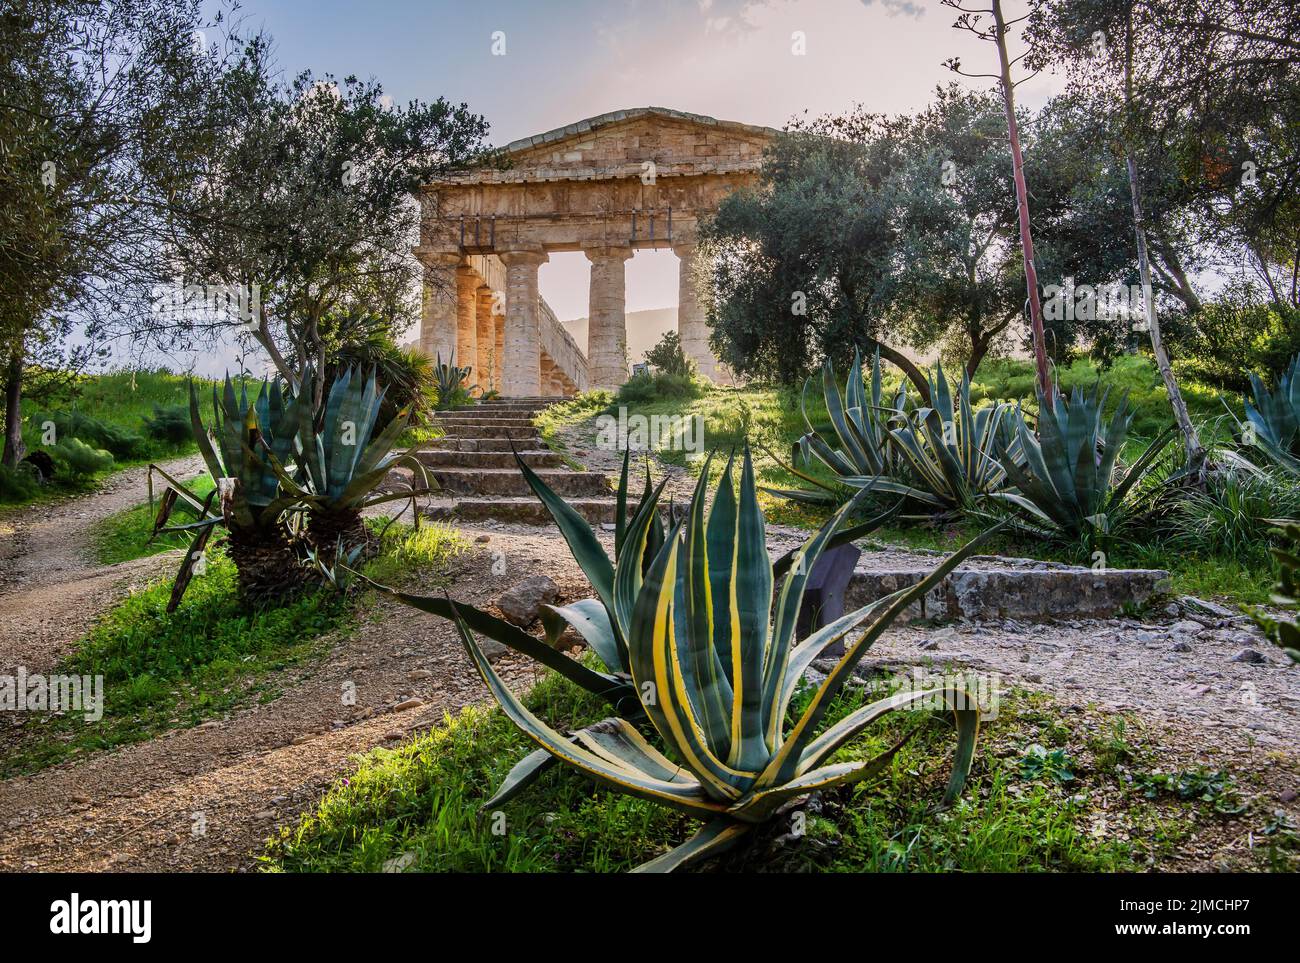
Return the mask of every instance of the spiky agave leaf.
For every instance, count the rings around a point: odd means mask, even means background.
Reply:
[[[684,848],[645,867],[669,869],[735,841],[747,825],[765,820],[785,801],[806,792],[867,779],[887,766],[903,743],[872,759],[830,765],[825,761],[843,742],[886,714],[939,698],[952,706],[958,722],[958,749],[947,799],[960,790],[970,766],[979,714],[971,695],[951,687],[899,694],[866,707],[820,735],[817,731],[826,709],[870,646],[898,616],[974,552],[992,532],[974,540],[915,586],[845,617],[804,643],[817,652],[867,619],[870,626],[846,651],[789,734],[783,730],[784,714],[797,677],[812,659],[793,644],[793,625],[811,567],[856,503],[849,503],[799,550],[776,593],[748,451],[744,453],[738,499],[732,487],[732,464],[724,472],[710,512],[705,510],[701,480],[690,513],[678,523],[644,573],[637,548],[647,526],[644,516],[630,526],[613,576],[614,620],[627,638],[633,687],[654,729],[685,769],[667,773],[635,730],[619,719],[610,723],[631,744],[620,749],[596,744],[595,736],[575,734],[576,741],[594,750],[606,764],[621,766],[617,779],[575,755],[572,744],[528,714],[509,690],[484,676],[508,715],[547,752],[600,782],[704,816],[710,807],[718,818]],[[645,789],[651,783],[689,788],[690,801],[657,797]],[[468,625],[460,624],[462,638],[482,673],[491,668],[478,655]],[[536,757],[516,773],[516,783],[542,763]]]

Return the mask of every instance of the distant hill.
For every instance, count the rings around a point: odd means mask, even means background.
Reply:
[[[628,360],[633,364],[643,360],[645,352],[654,346],[666,332],[676,330],[677,322],[677,307],[636,311],[627,313]],[[561,322],[574,338],[581,350],[587,351],[588,317]]]

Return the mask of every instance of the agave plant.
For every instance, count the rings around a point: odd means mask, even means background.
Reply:
[[[458,367],[455,362],[455,354],[453,351],[448,362],[444,362],[438,353],[433,371],[437,394],[436,409],[443,410],[460,407],[468,403],[470,388],[464,385],[472,370],[470,366]]]
[[[587,521],[547,486],[517,455],[519,469],[556,523],[577,562],[596,591],[597,596],[561,606],[543,605],[541,614],[546,640],[540,640],[514,625],[464,602],[453,603],[445,597],[403,593],[358,576],[402,603],[449,619],[462,618],[470,629],[538,661],[608,702],[615,712],[635,723],[647,721],[633,684],[629,645],[614,611],[614,580],[616,568],[627,556],[629,565],[638,564],[646,572],[667,538],[658,507],[663,485],[653,489],[648,471],[642,495],[634,504],[629,497],[629,451],[625,451],[616,496],[614,555],[612,561]],[[486,807],[506,803],[557,760],[541,748],[518,762]],[[853,526],[843,524],[871,492],[866,488],[835,517],[833,531],[823,548],[831,548],[868,534],[897,514],[894,508]],[[556,650],[555,644],[567,626],[574,628],[602,664],[603,671],[592,669]],[[837,643],[878,608],[892,600],[893,596],[858,611],[855,619],[840,619],[828,645]],[[791,551],[772,564],[778,578],[794,565],[798,552]],[[642,538],[628,540],[631,532],[643,532]],[[709,459],[700,477],[708,477]]]
[[[1026,511],[1042,530],[1062,532],[1076,538],[1111,532],[1128,498],[1174,435],[1172,427],[1154,440],[1132,466],[1117,472],[1118,458],[1127,438],[1134,412],[1122,397],[1109,423],[1103,427],[1102,416],[1108,392],[1095,389],[1087,394],[1077,387],[1068,398],[1058,390],[1050,401],[1039,395],[1038,435],[1031,434],[1022,418],[1018,421],[1016,450],[1007,445],[999,448],[999,459],[1016,490],[996,493],[995,497]]]
[[[1008,486],[1006,463],[1017,465],[1022,461],[1021,444],[1016,431],[1017,422],[1023,430],[1024,419],[1013,405],[1001,402],[975,410],[970,400],[970,376],[964,372],[955,395],[940,364],[928,378],[932,403],[895,422],[889,436],[909,471],[909,483],[900,487],[902,494],[940,510],[968,509]]]
[[[879,352],[872,359],[870,394],[865,390],[860,353],[855,348],[854,359],[842,395],[836,383],[834,371],[829,359],[823,363],[822,389],[833,435],[814,426],[807,412],[807,394],[811,379],[805,382],[801,399],[801,412],[807,429],[797,444],[805,465],[815,457],[832,471],[841,485],[850,488],[876,487],[879,491],[891,487],[901,468],[898,457],[889,442],[890,420],[902,416],[906,402],[906,389],[900,386],[889,405],[884,403]],[[787,471],[813,485],[814,489],[768,490],[777,495],[796,501],[818,504],[835,504],[841,502],[843,489],[837,489],[784,463]]]
[[[737,498],[729,461],[709,510],[705,510],[707,473],[702,473],[688,515],[672,529],[646,569],[643,562],[656,492],[629,526],[619,559],[596,588],[626,649],[633,691],[647,720],[669,751],[661,752],[625,717],[612,717],[569,737],[559,733],[529,711],[503,682],[482,652],[467,619],[456,618],[460,638],[505,713],[543,751],[598,782],[628,794],[662,803],[707,821],[693,838],[639,869],[666,872],[728,848],[787,801],[811,791],[859,782],[883,770],[911,736],[872,759],[830,764],[831,755],[870,724],[891,712],[941,702],[955,712],[957,747],[945,804],[961,793],[973,756],[980,712],[971,694],[956,687],[900,692],[856,710],[833,725],[822,727],[828,708],[870,646],[907,607],[930,590],[980,545],[982,535],[916,585],[872,609],[874,618],[817,688],[793,725],[786,726],[791,701],[810,662],[864,618],[863,610],[849,613],[795,646],[794,628],[809,572],[855,504],[847,504],[792,555],[779,590],[773,593],[778,574],[768,554],[763,516],[758,506],[751,458],[745,451]]]
[[[219,503],[214,511],[211,497],[202,504],[199,521],[165,530],[167,510],[177,499],[165,500],[154,530],[193,531],[196,535],[177,575],[169,610],[178,604],[216,525],[223,523],[228,532],[228,552],[237,569],[241,594],[258,602],[300,585],[307,575],[295,555],[291,535],[282,515],[297,499],[281,490],[275,463],[292,457],[297,436],[311,420],[310,403],[283,388],[278,381],[263,383],[255,400],[250,404],[245,384],[237,393],[228,375],[221,393],[213,386],[212,440],[202,423],[196,390],[190,385],[190,421],[197,447],[216,484]],[[187,491],[191,504],[197,502]]]
[[[1289,520],[1279,520],[1279,533],[1285,542],[1284,546],[1271,549],[1279,565],[1279,579],[1271,597],[1272,603],[1294,612],[1300,609],[1300,522]],[[1295,618],[1274,617],[1257,609],[1250,614],[1273,642],[1294,662],[1300,663],[1300,622]]]
[[[1255,374],[1250,374],[1253,402],[1244,403],[1247,423],[1243,428],[1243,436],[1256,445],[1277,465],[1292,475],[1300,475],[1300,354],[1297,354],[1279,377],[1276,390],[1271,392]]]
[[[412,452],[396,452],[392,449],[407,425],[410,410],[402,409],[376,434],[376,427],[386,391],[378,390],[374,373],[363,378],[356,369],[346,369],[333,381],[318,426],[308,419],[301,422],[292,472],[279,452],[271,451],[275,477],[285,492],[304,505],[307,515],[306,544],[317,551],[342,546],[346,552],[369,541],[361,514],[365,508],[395,499],[408,499],[430,489],[427,473]],[[390,492],[376,491],[394,468],[408,466],[422,482],[421,488]]]

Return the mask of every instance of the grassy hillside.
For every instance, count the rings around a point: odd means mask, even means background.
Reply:
[[[57,396],[24,406],[23,435],[29,452],[48,451],[56,460],[55,478],[47,484],[36,484],[30,472],[15,473],[0,471],[0,503],[19,504],[89,490],[109,471],[185,454],[195,449],[188,427],[188,377],[162,370],[148,371],[124,371],[82,376]],[[62,456],[72,438],[83,447],[108,455],[85,456],[83,464],[68,464]],[[211,382],[199,381],[200,391],[210,391]]]

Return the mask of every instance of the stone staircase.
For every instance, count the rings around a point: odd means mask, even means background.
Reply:
[[[532,422],[533,415],[557,399],[550,397],[506,399],[482,402],[470,408],[437,414],[436,422],[446,434],[416,455],[442,489],[430,500],[425,516],[433,519],[474,523],[488,521],[550,525],[551,517],[518,470],[512,447],[541,479],[592,524],[613,522],[615,509],[614,495],[603,474],[571,470],[558,454],[546,448]]]

